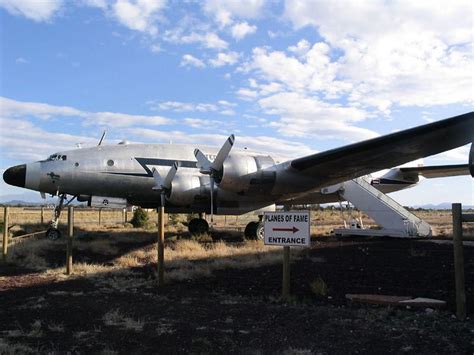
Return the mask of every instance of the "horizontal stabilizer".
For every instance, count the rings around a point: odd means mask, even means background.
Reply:
[[[434,166],[412,167],[400,168],[400,172],[408,174],[415,174],[420,175],[426,178],[434,178],[455,176],[468,175],[470,174],[468,164],[460,164],[458,165],[450,165]]]

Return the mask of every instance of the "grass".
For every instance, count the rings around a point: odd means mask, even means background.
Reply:
[[[91,261],[74,260],[73,270],[75,277],[88,277],[104,286],[117,290],[138,287],[147,282],[151,283],[156,281],[138,277],[132,272],[134,268],[143,268],[157,263],[156,238],[156,230],[136,229],[119,224],[110,226],[93,224],[81,228],[74,237],[74,257],[78,252],[89,257]],[[178,215],[170,220],[172,225],[168,226],[165,247],[165,262],[166,282],[175,282],[203,277],[211,277],[214,271],[231,268],[252,268],[282,262],[281,248],[266,246],[260,241],[247,241],[240,243],[210,242],[210,236],[206,234],[190,240],[183,239],[169,235],[173,231],[181,231],[186,220],[186,215]],[[64,278],[64,264],[56,265],[49,259],[50,255],[66,254],[66,238],[55,241],[40,237],[33,237],[13,241],[9,248],[8,261],[15,265],[38,271],[48,277]],[[340,223],[339,213],[334,211],[312,211],[313,228],[319,228],[324,234],[335,222]],[[450,212],[424,212],[422,217],[428,219],[432,224],[438,223],[435,227],[442,235],[450,233]],[[223,221],[228,224],[237,223],[238,217],[215,216],[215,225],[222,227]],[[323,294],[325,288],[316,280],[311,286],[316,294]],[[94,255],[107,256],[109,261],[105,265],[94,261]],[[75,216],[82,220],[87,217],[91,219],[94,212],[82,211]],[[292,248],[292,258],[297,258],[303,249]],[[106,220],[107,213],[104,209],[101,220]],[[411,250],[412,256],[419,256],[416,250]],[[156,217],[150,212],[150,221]],[[121,219],[121,212],[115,212]],[[364,219],[364,225],[370,224]],[[31,220],[36,220],[37,214]]]
[[[110,257],[110,262],[103,264],[91,261],[82,261],[75,259],[73,266],[73,277],[86,277],[103,287],[115,290],[120,292],[154,284],[155,280],[137,276],[132,269],[147,267],[157,263],[156,232],[120,230],[117,234],[110,230],[106,234],[92,231],[82,232],[75,238],[73,256],[79,251],[83,254],[91,253]],[[231,268],[251,268],[282,262],[281,248],[266,246],[260,241],[249,241],[229,244],[222,241],[214,243],[204,243],[194,240],[179,239],[174,241],[167,241],[165,247],[165,262],[166,282],[174,282],[212,276],[213,271]],[[65,278],[65,265],[56,265],[48,259],[50,255],[65,254],[66,246],[66,238],[54,241],[44,238],[30,238],[13,243],[10,249],[9,262],[18,266],[39,271],[41,276],[52,277],[60,280]],[[298,257],[299,249],[292,249],[293,257]],[[144,246],[136,248],[137,242],[141,245],[145,242]],[[93,254],[90,260],[95,260]]]
[[[116,309],[106,313],[103,317],[104,324],[108,326],[117,326],[123,328],[127,330],[131,330],[137,332],[141,332],[144,326],[144,322],[125,316],[120,310]]]

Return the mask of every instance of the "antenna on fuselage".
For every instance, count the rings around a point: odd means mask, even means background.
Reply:
[[[107,131],[105,130],[104,130],[99,142],[98,145],[99,146],[101,145],[106,135]]]

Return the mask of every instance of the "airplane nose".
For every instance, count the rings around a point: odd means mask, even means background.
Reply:
[[[3,177],[4,181],[8,184],[24,188],[25,186],[26,170],[26,166],[27,165],[23,164],[22,165],[14,166],[9,168],[4,172]]]

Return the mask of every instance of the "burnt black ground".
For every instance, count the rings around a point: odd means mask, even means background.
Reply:
[[[32,352],[67,351],[85,353],[107,351],[122,353],[294,353],[307,351],[314,353],[468,353],[474,353],[474,322],[470,319],[462,323],[454,318],[454,292],[453,251],[451,245],[440,245],[412,240],[376,239],[322,239],[291,262],[291,298],[289,302],[281,302],[281,264],[250,269],[231,269],[216,271],[210,277],[187,281],[174,281],[159,289],[155,287],[154,272],[155,264],[133,269],[133,280],[144,281],[136,287],[111,287],[86,277],[72,277],[61,280],[41,278],[35,273],[8,266],[1,266],[0,293],[1,304],[0,321],[0,344],[28,346]],[[346,293],[366,293],[435,298],[448,301],[446,310],[412,309],[352,304],[345,299]],[[474,248],[465,248],[466,278],[468,313],[472,319],[474,305]],[[143,324],[142,330],[129,329],[120,325],[105,325],[104,314],[114,310]],[[316,295],[309,286],[317,279],[323,280],[329,289],[326,296]],[[61,258],[57,255],[47,255],[56,263]],[[78,259],[95,255],[77,255]],[[56,329],[54,325],[62,325],[63,331]],[[144,244],[137,240],[137,247]]]

